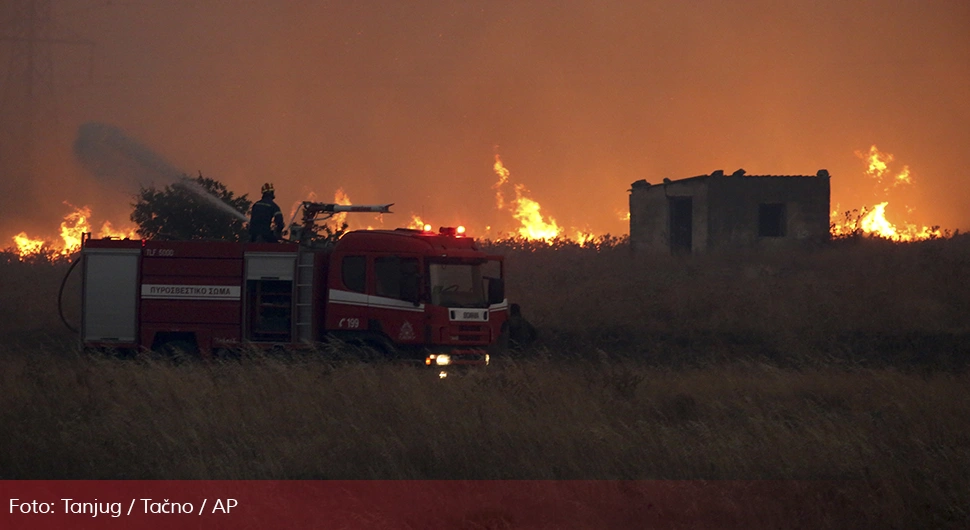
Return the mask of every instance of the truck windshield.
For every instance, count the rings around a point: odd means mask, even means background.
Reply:
[[[478,264],[456,263],[429,263],[429,274],[432,304],[449,307],[487,307],[487,301],[482,272],[482,265]]]

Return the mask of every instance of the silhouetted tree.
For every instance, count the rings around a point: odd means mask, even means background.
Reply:
[[[237,241],[249,241],[245,221],[252,203],[245,194],[237,197],[222,183],[214,179],[204,177],[200,175],[193,179],[187,177],[160,190],[152,186],[142,188],[136,197],[130,219],[138,225],[137,233],[143,238],[176,240],[207,239]],[[234,216],[230,209],[240,213]]]
[[[318,245],[334,245],[348,230],[349,225],[345,222],[339,223],[334,221],[331,227],[331,223],[320,223],[312,230],[312,234],[304,235],[305,239],[314,241]]]

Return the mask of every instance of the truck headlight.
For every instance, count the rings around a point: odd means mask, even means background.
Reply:
[[[451,363],[450,355],[446,354],[439,354],[434,358],[436,365],[443,366],[450,365]]]

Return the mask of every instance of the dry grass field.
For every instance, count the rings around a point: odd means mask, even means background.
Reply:
[[[794,500],[767,495],[761,507],[808,526],[963,527],[970,523],[970,373],[970,238],[961,237],[904,245],[875,240],[839,241],[816,251],[686,257],[632,258],[623,242],[594,249],[565,245],[552,249],[495,245],[492,250],[506,254],[510,296],[540,331],[538,343],[495,363],[486,373],[439,380],[427,372],[405,367],[330,361],[330,351],[269,356],[255,353],[230,361],[176,363],[146,354],[130,359],[80,353],[56,314],[57,291],[67,264],[0,262],[0,462],[0,478],[131,479],[565,479],[778,480],[825,486]],[[67,282],[65,317],[77,320],[77,281]]]

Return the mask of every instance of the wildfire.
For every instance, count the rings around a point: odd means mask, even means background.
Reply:
[[[944,236],[939,227],[929,227],[906,223],[899,226],[889,221],[885,216],[890,201],[883,201],[869,208],[841,213],[838,207],[831,214],[833,236],[845,236],[860,233],[900,241],[914,241],[934,238]],[[889,166],[894,159],[893,154],[880,152],[873,144],[867,152],[856,151],[856,155],[865,161],[866,175],[881,185],[883,193],[901,185],[913,184],[909,167],[904,165],[902,169],[894,175]]]
[[[856,155],[867,160],[867,174],[871,177],[880,179],[887,170],[889,161],[890,163],[894,158],[892,154],[885,154],[880,152],[875,145],[872,145],[867,155],[857,150]]]
[[[591,243],[595,241],[596,237],[593,233],[589,232],[580,231],[576,231],[576,236],[575,234],[574,240],[581,245],[586,245],[587,243]]]
[[[542,216],[539,203],[524,195],[529,191],[522,183],[514,186],[516,197],[513,203],[512,216],[520,222],[519,235],[528,239],[540,239],[548,241],[554,239],[559,236],[562,230],[553,218],[549,217],[547,222]]]
[[[893,154],[880,152],[875,145],[872,145],[867,153],[856,151],[855,155],[864,160],[866,165],[866,172],[867,176],[873,179],[879,184],[884,186],[882,191],[887,191],[891,188],[912,183],[909,167],[905,165],[900,171],[887,182],[885,181],[885,177],[890,176],[889,165],[894,159]]]
[[[542,216],[540,204],[527,196],[528,190],[525,185],[520,183],[514,185],[515,197],[509,208],[513,217],[519,221],[518,235],[526,239],[551,241],[559,237],[563,231],[551,216],[547,220]],[[493,169],[500,179],[492,186],[496,191],[496,200],[497,208],[504,209],[505,204],[501,189],[501,187],[509,181],[510,172],[501,161],[500,156],[496,154]]]
[[[938,227],[919,226],[914,224],[908,224],[897,226],[886,218],[887,201],[875,205],[872,209],[855,210],[839,214],[838,210],[832,211],[832,235],[837,236],[846,236],[858,233],[880,237],[903,242],[916,241],[944,237],[943,231]]]
[[[352,203],[349,197],[342,187],[336,190],[334,197],[334,203],[341,205],[351,205]],[[333,214],[332,221],[336,228],[343,226],[346,221],[348,214],[344,212]]]
[[[493,166],[495,173],[499,176],[499,180],[491,187],[496,190],[496,209],[504,209],[504,197],[501,190],[502,186],[507,183],[510,175],[510,171],[504,167],[499,155],[495,154],[495,162]]]
[[[13,239],[18,253],[21,258],[31,255],[38,254],[43,250],[46,243],[43,239],[31,239],[25,232],[21,232],[14,236]]]
[[[426,223],[422,220],[420,216],[412,214],[410,223],[409,223],[406,228],[427,231],[432,231],[432,225]]]
[[[32,238],[25,232],[20,232],[12,238],[14,245],[12,249],[23,259],[30,256],[48,253],[52,255],[69,256],[76,252],[80,249],[83,234],[88,233],[94,234],[90,224],[91,211],[89,207],[77,207],[67,204],[74,210],[64,217],[60,225],[60,242],[39,238]],[[135,239],[139,237],[134,228],[115,228],[109,221],[105,221],[95,236],[100,238]]]
[[[889,202],[883,202],[873,206],[875,207],[860,219],[860,226],[865,233],[877,233],[886,237],[898,237],[899,233],[893,224],[888,221],[885,217],[885,209]]]

